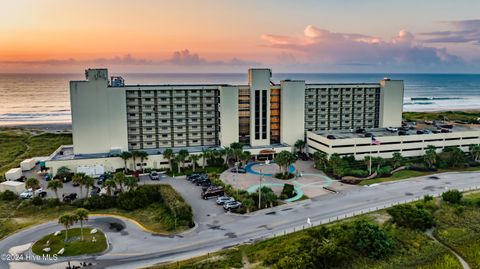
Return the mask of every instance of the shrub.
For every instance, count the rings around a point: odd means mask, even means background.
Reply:
[[[377,225],[373,223],[369,222],[365,220],[360,220],[354,222],[353,226],[354,244],[355,249],[362,254],[371,258],[377,259],[385,257],[393,252],[395,244],[392,238],[390,238],[388,234]]]
[[[457,190],[450,190],[448,191],[443,193],[442,196],[443,201],[445,201],[454,204],[458,204],[461,202],[463,194]]]
[[[386,176],[391,175],[392,169],[390,166],[386,166],[384,167],[379,168],[381,169],[377,169],[377,176]]]
[[[18,199],[18,195],[15,193],[9,190],[7,190],[3,192],[0,192],[0,200],[7,201],[12,201]]]
[[[137,189],[138,190],[133,190],[122,193],[121,193],[117,199],[117,206],[122,209],[128,210],[132,210],[146,207],[149,203],[149,200],[145,192]]]
[[[279,179],[286,180],[291,179],[295,177],[295,174],[291,173],[276,173],[274,176]]]
[[[281,197],[286,197],[287,199],[292,197],[296,195],[294,187],[292,184],[284,184],[281,194]]]
[[[78,200],[73,203],[74,206],[78,207],[82,207],[90,210],[101,209],[105,209],[112,208],[116,206],[116,197],[112,196],[109,196],[102,195],[98,196],[93,196],[86,199]]]
[[[36,206],[44,205],[43,204],[43,199],[41,197],[37,196],[36,196],[31,199],[31,203]]]
[[[433,217],[431,213],[425,209],[412,206],[412,205],[407,204],[405,205],[398,205],[391,208],[387,209],[387,212],[392,216],[393,222],[399,226],[414,229],[424,230],[430,228],[434,225],[434,221]]]
[[[347,172],[348,175],[356,177],[364,177],[368,176],[368,171],[360,169],[352,169]]]
[[[424,202],[428,202],[433,200],[433,196],[429,195],[424,195],[424,199],[423,200]]]

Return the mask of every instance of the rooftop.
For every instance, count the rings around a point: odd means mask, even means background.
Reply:
[[[365,138],[367,133],[371,134],[375,137],[399,136],[398,131],[389,130],[386,128],[376,128],[372,129],[365,129],[365,133],[356,133],[356,130],[342,130],[320,131],[316,131],[313,133],[326,137],[332,135],[337,139]],[[417,135],[417,131],[427,131],[427,134],[431,133],[436,130],[440,130],[443,128],[438,128],[434,125],[420,124],[410,125],[407,132],[410,135]],[[452,129],[448,129],[451,133],[466,131],[476,131],[480,132],[480,126],[454,125]],[[442,129],[447,129],[446,127]],[[438,125],[441,126],[442,124]]]

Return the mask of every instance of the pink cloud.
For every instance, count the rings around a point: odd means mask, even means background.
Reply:
[[[270,35],[263,35],[262,38],[266,42],[269,47],[277,49],[283,52],[287,51],[291,53],[308,64],[322,63],[323,64],[361,64],[382,66],[383,65],[442,65],[463,62],[460,58],[454,55],[450,54],[444,49],[425,46],[416,39],[415,35],[405,30],[402,30],[390,40],[383,40],[378,37],[354,33],[338,33],[308,25],[304,30],[302,37],[296,38],[288,36]]]

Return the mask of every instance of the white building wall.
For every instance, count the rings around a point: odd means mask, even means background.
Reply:
[[[382,80],[380,83],[381,87],[380,94],[380,104],[379,127],[401,127],[403,109],[404,87],[403,81],[399,80]]]
[[[234,86],[223,86],[220,90],[220,102],[219,106],[220,118],[220,138],[221,146],[226,147],[235,142],[239,142],[239,126],[238,103],[238,87]]]
[[[280,129],[281,127],[280,134],[281,142],[293,146],[297,140],[302,139],[303,141],[305,134],[305,81],[281,81],[281,107],[280,105],[281,112],[280,123],[281,121]]]
[[[126,109],[126,104],[125,91],[123,87],[108,87],[108,73],[106,69],[90,69],[86,71],[87,73],[87,81],[70,81],[70,96],[72,115],[72,129],[75,154],[109,153],[112,148],[120,148],[123,150],[128,150]]]

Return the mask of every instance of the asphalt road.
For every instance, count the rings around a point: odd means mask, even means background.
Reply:
[[[213,219],[206,217],[206,221],[194,229],[180,235],[172,236],[154,236],[143,231],[128,221],[124,221],[126,228],[121,233],[105,230],[111,246],[108,252],[103,255],[95,257],[85,257],[81,259],[93,262],[97,268],[132,268],[150,265],[155,263],[179,260],[212,252],[238,244],[254,241],[291,232],[308,226],[307,217],[315,225],[360,213],[411,200],[420,198],[427,194],[438,195],[449,189],[468,189],[480,187],[480,173],[476,172],[443,173],[435,177],[429,176],[400,181],[381,184],[375,186],[354,188],[337,194],[329,194],[313,199],[255,212],[248,216],[230,216]],[[2,240],[0,244],[0,253],[6,253],[11,247],[28,243],[36,240],[45,234],[61,228],[55,222],[51,222],[27,229]],[[88,225],[105,229],[104,225],[115,220],[104,217],[93,217]],[[13,264],[12,268],[22,268],[26,263]],[[8,268],[6,261],[0,261],[0,268]],[[29,264],[28,268],[34,268],[34,264]]]

